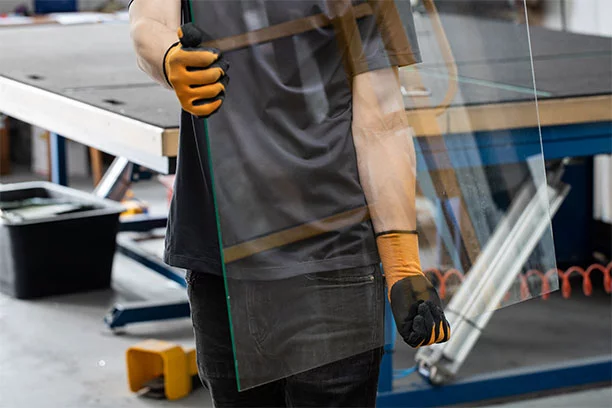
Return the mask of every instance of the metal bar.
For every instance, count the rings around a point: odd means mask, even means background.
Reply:
[[[128,217],[122,217],[120,224],[120,231],[123,232],[131,231],[132,232],[144,232],[159,228],[165,228],[167,225],[167,216],[153,216],[146,214],[140,214],[136,215],[132,215]]]
[[[150,269],[177,283],[186,288],[186,282],[183,273],[178,269],[170,267],[165,264],[156,256],[144,250],[130,239],[119,235],[117,241],[117,250],[121,253]]]
[[[565,32],[568,28],[567,19],[567,7],[566,0],[560,0],[560,4],[561,24],[561,30]]]
[[[499,371],[491,375],[473,377],[459,382],[442,386],[434,386],[423,381],[419,384],[400,391],[384,393],[379,393],[377,400],[377,406],[382,408],[414,406],[425,407],[435,407],[514,397],[527,394],[547,392],[564,388],[590,385],[595,384],[609,384],[612,379],[612,359],[609,355],[590,359],[580,360],[552,366],[544,366],[530,367],[518,370]]]
[[[446,148],[437,144],[431,146],[425,145],[421,146],[417,168],[420,173],[431,170],[426,164],[433,161],[439,163],[437,170],[466,168],[525,162],[530,156],[544,154],[544,160],[565,158],[570,151],[573,157],[612,153],[612,145],[610,141],[612,122],[607,121],[580,125],[570,125],[543,127],[541,131],[543,150],[540,141],[538,128],[525,128],[502,131],[490,131],[470,133],[458,133],[445,136]],[[449,161],[442,160],[447,155],[451,156]]]
[[[99,197],[111,199],[115,201],[121,201],[129,188],[132,180],[133,164],[123,157],[116,157],[102,179],[95,189],[94,194]]]
[[[52,168],[51,181],[64,186],[68,186],[67,160],[66,153],[66,142],[65,138],[55,133],[50,133],[50,139],[51,161]]]
[[[189,303],[186,301],[166,303],[155,303],[145,302],[133,303],[126,305],[116,304],[104,318],[105,323],[112,329],[123,327],[128,324],[142,322],[159,321],[180,318],[189,317],[190,313]]]

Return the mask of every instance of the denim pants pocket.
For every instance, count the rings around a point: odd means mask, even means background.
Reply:
[[[268,367],[276,378],[281,378],[371,350],[383,345],[384,286],[381,274],[377,265],[304,275],[277,281],[245,281],[246,289],[239,292],[246,294],[246,299],[236,299],[230,306],[237,318],[241,309],[246,307],[246,314],[240,314],[244,320],[233,319],[235,341],[244,344],[256,344],[256,350],[237,347],[236,352],[241,362],[240,367],[251,367],[259,372],[253,372],[252,377],[260,376],[262,367]]]
[[[343,286],[344,285],[358,284],[371,283],[375,281],[376,274],[380,274],[379,268],[375,265],[370,265],[368,266],[330,271],[315,273],[304,275],[305,279],[316,285],[317,281],[321,285],[327,284]]]
[[[313,292],[319,294],[318,298],[322,309],[333,312],[353,321],[355,333],[371,328],[371,335],[369,339],[373,347],[377,347],[383,343],[382,337],[384,320],[384,281],[379,264],[367,266],[306,275]],[[359,341],[366,341],[367,336],[359,335]]]

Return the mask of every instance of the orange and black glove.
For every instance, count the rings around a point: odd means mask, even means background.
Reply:
[[[225,92],[229,79],[227,75],[229,65],[218,50],[202,45],[204,34],[199,28],[192,23],[188,23],[179,28],[178,35],[180,41],[172,45],[166,52],[163,63],[164,74],[168,83],[174,90],[184,110],[196,116],[205,118],[216,112],[222,104],[225,96]]]
[[[435,288],[422,272],[419,259],[418,244],[418,236],[415,231],[390,231],[377,235],[377,245],[382,262],[388,289],[388,295],[397,328],[406,343],[415,348],[445,342],[450,338],[450,326],[444,315],[442,303]]]

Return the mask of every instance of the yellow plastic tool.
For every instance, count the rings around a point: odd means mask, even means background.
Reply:
[[[197,374],[196,354],[193,348],[185,349],[173,343],[157,340],[147,340],[129,348],[126,353],[126,357],[129,386],[132,392],[137,392],[146,387],[146,383],[163,376],[164,382],[164,393],[168,400],[180,399],[188,395],[192,390],[192,377]]]
[[[121,199],[121,204],[125,207],[125,211],[121,213],[121,216],[126,216],[140,214],[144,214],[148,213],[149,208],[148,203],[145,202],[136,198],[132,190],[127,190],[122,200]]]

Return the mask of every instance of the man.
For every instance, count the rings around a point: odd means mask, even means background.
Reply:
[[[217,406],[374,406],[383,339],[384,285],[379,265],[381,255],[395,317],[404,339],[414,347],[445,341],[450,334],[437,294],[423,275],[419,264],[414,203],[415,169],[414,150],[399,91],[397,67],[419,61],[416,45],[392,46],[393,31],[375,5],[357,22],[349,2],[343,0],[227,1],[134,0],[130,8],[132,34],[140,68],[165,87],[174,90],[182,106],[179,158],[166,242],[165,262],[186,269],[200,375]],[[308,29],[259,44],[255,34],[240,35],[302,19],[313,26]],[[247,44],[226,54],[200,43],[230,37],[247,39]]]

